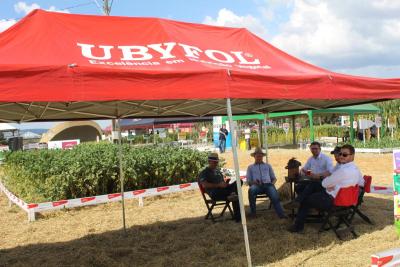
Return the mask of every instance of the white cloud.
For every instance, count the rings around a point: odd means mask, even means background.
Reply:
[[[40,7],[37,3],[33,3],[30,5],[25,2],[20,1],[14,5],[14,8],[17,13],[22,13],[27,14],[33,10],[35,9],[39,9]]]
[[[54,6],[50,6],[47,10],[48,11],[56,12],[65,13],[70,13],[68,9],[64,9],[62,10],[58,9]]]
[[[398,50],[400,40],[400,1],[384,1],[380,0],[366,1],[361,0],[341,1],[340,6],[336,0],[293,0],[293,9],[287,22],[281,25],[279,32],[271,41],[274,45],[295,56],[321,66],[335,70],[349,70],[354,69],[359,75],[364,69],[370,76],[374,70],[376,76],[387,76],[386,72],[395,73],[389,70],[393,65],[396,70],[400,57]]]
[[[1,32],[7,29],[12,26],[12,25],[16,23],[16,20],[12,19],[7,20],[5,19],[1,19],[0,22],[0,32]]]
[[[207,15],[203,22],[205,24],[219,26],[236,27],[241,28],[245,28],[258,35],[262,37],[266,35],[267,29],[258,18],[250,15],[242,16],[237,15],[229,9],[223,8],[218,12],[218,16],[215,19]]]
[[[400,1],[388,0],[348,0],[344,1],[330,0],[255,0],[259,12],[257,16],[253,14],[239,15],[225,8],[220,10],[216,18],[208,16],[204,19],[203,23],[222,26],[245,27],[279,48],[292,55],[316,65],[336,71],[342,71],[353,74],[383,77],[398,77],[400,57],[399,49],[400,39]]]
[[[35,3],[33,3],[30,5],[25,2],[21,1],[14,5],[14,8],[17,13],[24,13],[24,15],[25,15],[31,12],[32,10],[41,8],[39,4]],[[54,6],[51,6],[47,9],[45,10],[49,11],[65,13],[70,13],[69,10],[66,9],[62,10],[58,9]]]

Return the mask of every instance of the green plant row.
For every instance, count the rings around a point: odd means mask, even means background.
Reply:
[[[369,140],[364,143],[363,141],[358,141],[360,140],[355,141],[354,146],[357,148],[400,148],[400,140],[398,139],[393,139],[393,140],[389,137],[384,137],[379,141],[375,138]]]
[[[268,141],[271,145],[275,144],[279,144],[292,143],[293,140],[292,129],[289,129],[289,132],[286,134],[282,128],[274,127],[268,127]],[[334,137],[338,136],[341,137],[344,135],[344,127],[339,127],[335,125],[322,125],[320,126],[314,126],[314,135],[316,140],[323,136]],[[301,128],[300,130],[296,130],[296,141],[310,141],[310,128],[306,128]]]
[[[11,152],[5,155],[4,171],[7,187],[28,202],[52,201],[62,199],[78,198],[88,196],[112,193],[120,191],[119,167],[118,158],[118,145],[104,143],[98,144],[82,144],[71,150],[44,150]],[[132,147],[128,145],[123,145],[123,162],[125,174],[125,190],[127,191],[195,181],[199,172],[207,163],[207,153],[194,150],[167,146],[161,147],[150,146],[140,147]]]

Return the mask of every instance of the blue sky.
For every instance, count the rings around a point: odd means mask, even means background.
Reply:
[[[189,22],[210,24],[222,26],[245,27],[262,38],[288,53],[316,65],[335,71],[349,74],[378,77],[400,77],[400,5],[400,0],[249,0],[149,0],[145,1],[135,0],[114,0],[111,15],[122,16],[131,16],[160,17]],[[46,0],[22,1],[0,0],[0,32],[10,26],[35,8],[72,13],[103,15],[96,3],[102,6],[102,0]],[[102,126],[108,123],[101,122]]]

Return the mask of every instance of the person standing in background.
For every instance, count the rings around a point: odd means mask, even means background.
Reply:
[[[229,133],[226,128],[223,124],[219,131],[219,147],[220,153],[224,153],[225,152],[226,144],[226,139]]]

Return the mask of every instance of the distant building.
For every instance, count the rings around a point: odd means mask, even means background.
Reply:
[[[47,133],[43,134],[41,140],[40,138],[40,143],[47,143],[51,141],[69,140],[78,139],[82,142],[87,142],[101,140],[102,135],[102,131],[100,126],[96,122],[92,121],[71,121],[67,122],[64,122],[56,125],[52,128],[47,131]]]

